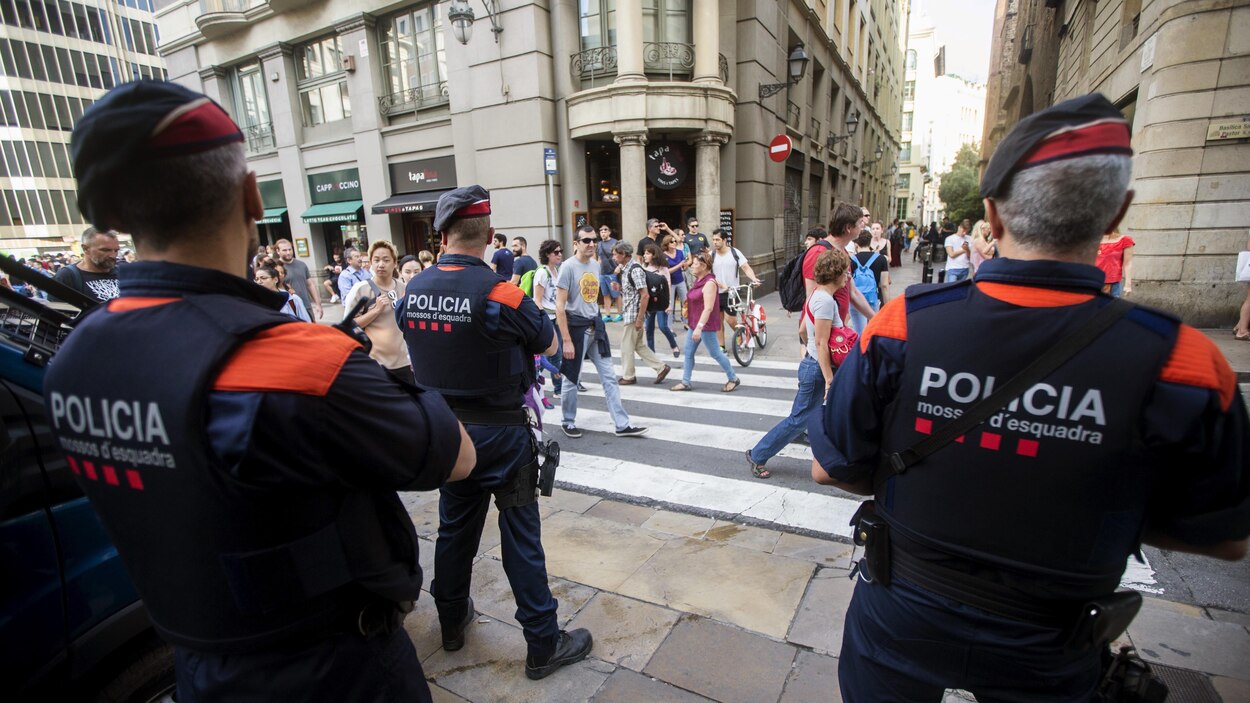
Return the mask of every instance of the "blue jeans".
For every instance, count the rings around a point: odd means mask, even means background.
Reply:
[[[751,451],[751,459],[758,464],[763,464],[780,452],[783,448],[806,430],[808,421],[813,412],[820,407],[824,394],[824,377],[818,362],[810,356],[805,356],[800,363],[797,373],[798,381],[798,390],[793,402],[790,414],[770,430]]]
[[[855,330],[857,334],[862,334],[867,323],[868,319],[851,304],[849,311],[849,315],[851,327]],[[880,301],[870,304],[874,311],[880,310]]]
[[[1110,284],[1110,288],[1109,293],[1112,297],[1118,298],[1122,296],[1123,290],[1123,280]]]
[[[577,410],[578,391],[577,387],[583,356],[586,351],[598,374],[600,383],[603,388],[607,406],[617,430],[622,430],[630,426],[630,418],[623,408],[621,401],[618,379],[611,356],[602,356],[593,338],[594,327],[592,327],[584,334],[573,333],[574,349],[574,359],[563,359],[563,379],[561,389],[562,422],[566,425],[575,425]]]
[[[728,381],[734,381],[738,378],[732,368],[729,360],[720,347],[714,332],[705,329],[701,334],[701,338],[697,343],[693,337],[693,329],[686,333],[684,346],[683,375],[683,383],[690,385],[694,368],[694,356],[699,344],[702,343],[709,355],[719,364],[726,374]]]
[[[895,575],[889,587],[859,580],[846,615],[839,665],[839,681],[843,699],[849,703],[884,701],[941,701],[946,688],[966,689],[982,701],[1089,701],[1100,676],[1100,652],[1073,653],[1062,650],[1060,631],[1006,618],[939,596]]]
[[[946,269],[945,276],[945,282],[954,282],[963,280],[968,277],[970,269],[966,268],[961,269]]]
[[[671,292],[671,303],[672,319],[675,321],[683,321],[682,314],[682,304],[686,299],[688,289],[684,277],[679,282],[670,284]],[[674,342],[673,346],[677,346]]]
[[[647,346],[653,351],[655,350],[654,341],[654,335],[657,324],[661,332],[667,339],[672,349],[678,348],[677,341],[670,327],[668,310],[661,312],[647,312],[645,320],[645,333]]]

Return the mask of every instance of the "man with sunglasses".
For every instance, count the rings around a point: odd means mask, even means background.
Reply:
[[[562,428],[566,436],[579,439],[583,434],[575,423],[577,409],[578,385],[583,357],[588,356],[595,365],[617,436],[638,436],[646,433],[646,428],[633,427],[621,403],[620,392],[605,326],[598,314],[596,295],[599,289],[598,266],[591,260],[596,243],[594,227],[585,225],[579,228],[574,245],[574,256],[568,258],[561,264],[557,277],[556,317],[563,348],[561,401],[563,414]]]
[[[599,266],[600,293],[604,310],[603,317],[604,321],[612,322],[621,320],[621,296],[619,278],[615,273],[616,264],[613,258],[613,248],[618,241],[611,236],[612,232],[610,227],[606,225],[601,225],[598,231],[600,239],[595,246],[594,257]],[[614,307],[617,313],[612,313]]]

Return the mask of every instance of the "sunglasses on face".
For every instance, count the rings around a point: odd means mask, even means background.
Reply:
[[[562,254],[563,252],[563,250],[562,249],[552,250],[553,255],[554,254]]]
[[[583,244],[593,244],[597,241],[592,238],[582,238],[577,241]]]

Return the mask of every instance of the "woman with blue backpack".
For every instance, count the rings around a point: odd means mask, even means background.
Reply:
[[[851,259],[852,275],[851,280],[853,285],[862,293],[873,310],[879,310],[886,297],[889,284],[889,259],[882,251],[871,250],[872,234],[870,230],[864,229],[855,242],[859,250]],[[850,325],[858,334],[862,334],[867,321],[863,314],[851,306],[850,311]]]

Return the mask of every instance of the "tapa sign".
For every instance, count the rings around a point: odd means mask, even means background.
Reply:
[[[422,192],[432,190],[443,190],[457,187],[454,155],[429,159],[402,162],[389,165],[392,190],[393,194]]]
[[[648,148],[647,155],[647,173],[648,179],[655,187],[665,190],[672,190],[682,185],[688,176],[689,166],[685,153],[680,144],[669,142],[660,142]]]

